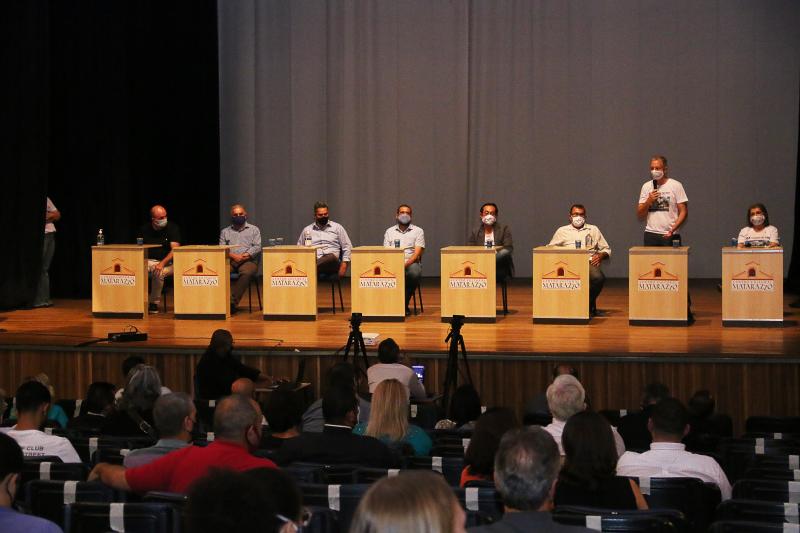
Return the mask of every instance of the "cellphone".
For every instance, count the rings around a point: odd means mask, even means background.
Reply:
[[[424,365],[412,365],[412,369],[417,376],[420,382],[420,383],[424,384],[424,379],[425,369]]]

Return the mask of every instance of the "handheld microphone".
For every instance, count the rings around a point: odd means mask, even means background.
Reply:
[[[655,179],[652,180],[653,190],[657,190],[658,188],[657,180]]]

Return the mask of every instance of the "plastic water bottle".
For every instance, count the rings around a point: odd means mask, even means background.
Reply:
[[[97,236],[96,240],[97,246],[103,246],[105,243],[105,237],[103,233],[103,229],[101,228],[98,233]]]
[[[304,245],[308,247],[312,246],[312,241],[311,232],[309,231],[305,231]]]
[[[739,240],[735,237],[732,237],[731,240],[731,247],[737,247],[738,241]]]

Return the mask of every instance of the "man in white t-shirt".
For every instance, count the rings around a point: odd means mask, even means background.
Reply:
[[[684,223],[688,215],[688,198],[681,183],[669,177],[666,156],[656,155],[651,158],[650,165],[650,171],[652,179],[644,183],[642,187],[637,207],[637,216],[641,219],[646,220],[644,239],[644,246],[672,246],[673,241],[681,242],[679,229]]]
[[[16,403],[18,415],[18,421],[16,425],[10,428],[3,428],[3,432],[15,439],[21,448],[25,457],[57,456],[65,463],[77,463],[81,462],[80,458],[71,443],[65,438],[44,433],[40,429],[47,418],[47,414],[51,403],[51,396],[47,387],[37,381],[29,381],[20,386],[16,393]]]
[[[422,272],[421,259],[425,249],[425,239],[423,229],[411,223],[412,217],[412,208],[406,204],[402,204],[398,207],[396,218],[397,224],[388,228],[385,232],[383,246],[403,249],[405,261],[405,315],[410,316],[409,305],[410,299],[419,285]]]
[[[402,383],[412,399],[421,400],[426,398],[426,391],[413,369],[403,364],[399,363],[399,347],[395,341],[391,338],[387,338],[379,344],[378,351],[378,358],[381,363],[370,366],[367,371],[367,375],[369,388],[369,392],[373,393],[378,384],[385,379],[396,379]]]

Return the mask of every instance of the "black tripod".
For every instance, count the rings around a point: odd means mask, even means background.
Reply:
[[[453,315],[451,323],[451,328],[444,342],[449,342],[449,351],[448,360],[443,390],[442,404],[445,412],[445,416],[447,416],[451,396],[458,384],[458,357],[460,349],[468,382],[471,386],[473,383],[469,367],[464,340],[461,334],[461,328],[464,323],[464,315]]]
[[[347,362],[351,347],[353,348],[353,366],[357,371],[361,371],[365,375],[369,365],[367,358],[367,354],[363,337],[360,327],[362,320],[362,313],[352,313],[350,321],[351,327],[350,333],[346,345],[344,353],[344,361]],[[358,357],[360,351],[363,361],[363,369],[359,369],[358,364]]]

